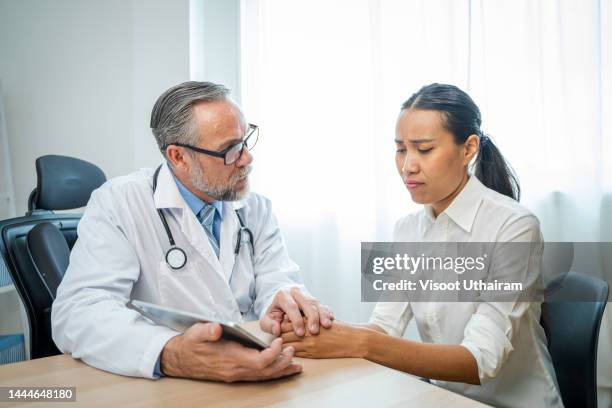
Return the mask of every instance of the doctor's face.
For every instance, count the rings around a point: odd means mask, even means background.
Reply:
[[[248,193],[248,176],[253,158],[246,148],[238,161],[225,166],[223,158],[215,157],[191,151],[188,174],[190,183],[197,192],[215,200],[229,201],[240,200]],[[200,135],[200,141],[196,146],[207,150],[220,151],[239,142],[243,139],[248,128],[241,111],[231,100],[223,100],[196,104],[193,108],[193,113],[195,129]]]
[[[452,133],[443,126],[441,112],[433,110],[409,109],[401,111],[396,124],[396,166],[401,177],[412,198],[416,203],[425,204],[431,204],[436,216],[446,208],[461,190],[467,181],[467,167],[472,157],[473,146],[467,147],[468,141],[472,143],[473,139],[468,139],[465,144],[457,144]]]

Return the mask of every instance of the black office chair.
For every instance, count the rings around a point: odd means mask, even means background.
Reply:
[[[50,320],[52,303],[59,283],[67,265],[66,248],[71,249],[77,238],[77,226],[81,217],[81,213],[57,213],[53,211],[85,207],[92,192],[107,180],[104,174],[96,165],[72,157],[49,155],[36,159],[37,185],[30,196],[26,216],[0,221],[0,254],[4,259],[16,289],[22,301],[28,318],[30,338],[30,357],[37,358],[60,354],[52,340]],[[40,226],[28,237],[29,233],[37,226],[44,223],[53,226],[61,235],[64,240],[63,244],[49,227]],[[54,262],[45,261],[42,254],[52,250],[55,254]],[[52,240],[47,242],[45,237]]]
[[[54,300],[60,283],[68,266],[70,254],[70,249],[64,236],[56,226],[49,222],[41,222],[32,228],[27,235],[27,243],[33,265],[39,277],[45,286],[50,297]]]
[[[597,408],[597,385],[596,381],[597,365],[597,349],[600,325],[608,297],[608,283],[597,278],[574,272],[569,272],[548,284],[542,310],[541,322],[548,339],[548,348],[552,358],[563,402],[566,407]]]

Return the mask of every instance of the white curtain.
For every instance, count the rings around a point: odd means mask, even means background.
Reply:
[[[418,208],[411,201],[394,169],[394,125],[400,104],[423,85],[435,82],[455,84],[468,92],[483,111],[483,130],[489,133],[519,174],[523,193],[521,202],[538,215],[546,241],[612,241],[612,2],[605,0],[576,1],[572,0],[434,0],[242,0],[242,101],[249,120],[262,126],[262,136],[255,153],[254,189],[271,198],[293,257],[300,264],[308,287],[347,321],[366,320],[372,305],[360,302],[360,241],[389,241],[395,219]],[[600,365],[612,366],[609,348],[607,360]],[[602,264],[612,265],[603,253]]]

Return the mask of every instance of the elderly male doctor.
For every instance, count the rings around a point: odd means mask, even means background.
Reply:
[[[109,181],[93,193],[78,228],[78,239],[72,251],[69,266],[52,307],[53,338],[59,349],[98,368],[124,375],[157,378],[163,375],[225,381],[253,381],[271,379],[298,373],[302,368],[292,362],[293,347],[283,349],[280,337],[261,352],[221,338],[221,326],[211,323],[197,323],[183,334],[153,324],[125,305],[130,298],[232,321],[261,319],[261,329],[279,335],[281,321],[286,317],[292,322],[296,334],[317,333],[320,325],[330,328],[333,317],[330,311],[307,293],[301,282],[297,265],[290,259],[268,200],[248,191],[248,177],[253,159],[249,150],[257,141],[258,127],[246,123],[239,107],[228,98],[228,90],[220,85],[204,82],[187,82],[168,89],[157,101],[152,111],[151,128],[167,163],[156,169],[145,169]],[[303,315],[307,318],[309,327],[304,327]]]

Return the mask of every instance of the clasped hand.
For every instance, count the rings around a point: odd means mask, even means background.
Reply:
[[[220,325],[213,323],[197,323],[188,329],[184,334],[174,337],[167,342],[161,354],[161,369],[164,374],[170,376],[230,382],[243,381],[257,381],[273,379],[300,373],[303,367],[292,362],[295,350],[293,346],[283,347],[283,339],[276,338],[267,349],[260,351],[243,346],[235,342],[221,339],[222,329]],[[260,323],[261,329],[277,336],[281,335],[281,325],[285,320],[285,329],[290,328],[300,337],[307,333],[314,334],[319,333],[319,325],[330,329],[334,317],[330,310],[315,299],[303,293],[297,288],[289,288],[278,291]],[[305,320],[308,321],[307,330]]]

